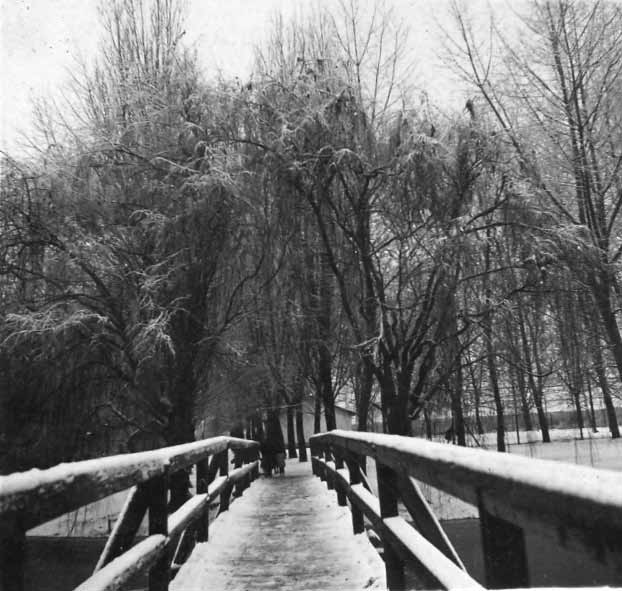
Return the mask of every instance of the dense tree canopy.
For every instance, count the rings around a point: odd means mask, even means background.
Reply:
[[[203,79],[199,57],[183,45],[183,12],[168,0],[116,0],[101,4],[105,35],[96,64],[73,75],[73,92],[64,105],[38,104],[36,151],[29,157],[4,157],[0,182],[0,469],[6,471],[98,454],[181,442],[244,425],[255,435],[282,410],[287,414],[291,455],[304,452],[303,412],[309,402],[335,428],[335,400],[354,400],[358,429],[374,428],[372,410],[378,408],[385,431],[408,435],[422,423],[430,437],[433,417],[443,420],[460,445],[484,431],[487,417],[493,418],[501,451],[512,419],[517,430],[538,427],[549,441],[550,408],[572,408],[579,426],[597,428],[597,409],[604,408],[612,437],[620,437],[615,409],[622,377],[622,340],[619,324],[622,180],[622,42],[622,11],[616,3],[534,2],[520,23],[523,43],[515,46],[490,25],[496,59],[487,56],[465,12],[454,7],[454,30],[447,30],[454,66],[474,86],[463,110],[449,115],[410,93],[415,72],[403,50],[407,33],[394,12],[359,10],[352,2],[294,23],[277,19],[248,82]]]

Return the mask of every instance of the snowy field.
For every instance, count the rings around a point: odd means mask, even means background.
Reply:
[[[597,434],[584,429],[584,440],[572,439],[579,436],[578,429],[550,430],[551,443],[546,444],[542,443],[539,431],[519,432],[521,444],[517,444],[516,432],[509,434],[506,440],[507,450],[511,453],[539,459],[543,459],[589,466],[596,468],[622,471],[622,438],[613,440],[607,429],[601,428]],[[477,508],[420,481],[421,490],[438,518],[442,520],[473,518],[479,518]],[[478,438],[479,448],[496,451],[496,433],[488,433]],[[369,461],[368,472],[373,489],[375,486],[375,464]],[[476,447],[477,443],[471,439],[469,445]],[[404,508],[404,518],[408,515]]]
[[[521,444],[516,444],[516,432],[508,433],[508,452],[530,457],[585,465],[603,469],[622,470],[622,439],[612,440],[607,429],[601,428],[597,434],[584,429],[584,440],[572,439],[579,436],[578,430],[550,430],[552,443],[542,444],[539,431],[523,432],[519,434]],[[108,535],[123,504],[127,493],[121,492],[42,525],[29,531],[27,535],[44,536],[103,537]],[[479,517],[476,508],[434,488],[421,483],[423,493],[440,519],[457,519]],[[492,450],[496,449],[496,433],[488,433],[478,439],[481,448]],[[373,462],[368,462],[369,476],[373,487],[375,479],[375,467]],[[478,445],[472,439],[470,445]]]
[[[601,469],[622,470],[622,438],[614,440],[610,438],[608,430],[601,428],[597,434],[584,429],[584,440],[571,438],[579,436],[578,430],[550,430],[552,442],[547,444],[542,443],[539,431],[520,432],[521,444],[516,444],[516,432],[507,447],[509,452],[529,457],[590,466]],[[421,484],[422,490],[439,519],[478,518],[477,508],[427,485]],[[481,448],[496,450],[496,433],[486,433]]]

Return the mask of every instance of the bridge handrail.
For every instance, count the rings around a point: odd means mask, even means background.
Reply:
[[[47,521],[134,485],[164,474],[174,472],[192,465],[204,457],[230,449],[257,447],[257,442],[225,436],[220,436],[205,440],[143,452],[116,455],[76,462],[63,463],[48,469],[35,469],[0,477],[0,517],[15,513],[19,513],[21,526],[27,530]]]
[[[186,529],[207,512],[208,504],[220,494],[220,510],[226,510],[234,483],[240,493],[258,473],[260,463],[255,460],[230,472],[228,466],[228,450],[257,449],[259,442],[225,436],[148,451],[62,464],[43,470],[36,469],[0,477],[0,565],[4,575],[2,579],[9,589],[21,589],[23,584],[23,539],[26,531],[42,523],[122,490],[131,489],[128,499],[91,578],[80,589],[116,589],[134,574],[150,568],[150,590],[167,589],[171,564],[167,560],[167,546],[177,544],[172,561],[181,553]],[[197,493],[171,515],[167,517],[168,477],[193,465],[197,466]],[[149,537],[128,550],[147,510],[149,510]],[[207,539],[207,520],[197,526],[199,542]]]
[[[174,513],[168,517],[168,535],[154,534],[149,536],[101,568],[96,569],[92,576],[75,589],[75,591],[105,591],[120,588],[139,572],[143,572],[150,567],[183,532],[190,523],[199,517],[202,512],[206,510],[210,502],[218,496],[225,489],[233,484],[241,481],[257,468],[256,461],[231,472],[227,475],[216,478],[209,488],[207,493],[195,495]]]
[[[348,468],[357,470],[355,461],[364,456],[373,458],[377,461],[380,504],[378,508],[378,525],[386,530],[387,520],[397,515],[397,500],[403,501],[411,513],[418,512],[420,520],[428,524],[427,530],[433,534],[430,541],[456,564],[455,557],[428,517],[421,514],[424,509],[415,479],[435,487],[478,507],[482,524],[487,580],[489,586],[528,586],[524,530],[535,531],[553,538],[564,545],[596,553],[601,562],[615,569],[622,563],[622,473],[483,450],[430,442],[422,439],[392,435],[336,430],[312,436],[310,442],[316,470],[333,485],[338,484],[356,507],[369,515],[371,511],[364,501],[369,495],[361,495],[356,475],[353,481],[342,468],[344,462],[348,463]],[[503,557],[497,547],[503,537],[506,544]],[[508,570],[507,562],[511,555],[514,566]]]

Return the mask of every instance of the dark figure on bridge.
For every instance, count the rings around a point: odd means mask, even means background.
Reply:
[[[266,437],[260,442],[261,462],[261,467],[263,472],[265,476],[270,477],[272,476],[272,470],[274,469],[276,460],[275,455],[275,451],[273,443]]]
[[[455,440],[455,432],[453,422],[450,427],[445,431],[445,436],[444,436],[447,443],[453,443]]]
[[[272,410],[268,414],[268,418],[266,423],[265,440],[261,443],[262,461],[262,466],[266,476],[271,476],[273,470],[278,471],[283,475],[285,467],[285,447],[283,435],[280,424],[278,411]]]
[[[280,474],[284,474],[285,472],[285,461],[286,455],[284,450],[282,450],[277,452],[275,458],[276,462],[275,469],[279,469],[278,470]]]

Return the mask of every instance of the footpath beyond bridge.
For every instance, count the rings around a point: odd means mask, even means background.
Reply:
[[[293,590],[341,591],[386,588],[383,561],[369,542],[365,533],[352,535],[351,514],[347,507],[339,506],[333,493],[312,475],[309,464],[292,461],[287,464],[286,474],[262,479],[254,483],[241,500],[232,503],[229,511],[218,518],[210,530],[210,542],[198,545],[170,586],[172,591],[245,590]]]
[[[598,584],[618,585],[622,584],[622,473],[433,443],[413,438],[364,433],[335,431],[311,437],[312,464],[289,463],[287,476],[252,482],[258,476],[257,443],[227,436],[146,452],[91,460],[0,477],[0,589],[22,591],[25,532],[32,527],[118,491],[130,488],[127,501],[91,577],[77,588],[81,591],[125,589],[138,573],[149,573],[149,591],[172,589],[179,591],[259,589],[360,589],[369,588],[474,589],[483,587],[465,571],[461,560],[419,489],[419,480],[478,506],[487,588],[528,588],[530,575],[526,532],[533,532],[598,563],[602,572]],[[169,484],[194,466],[197,492],[179,508],[169,507]],[[363,532],[372,528],[382,549],[383,566]],[[372,461],[376,463],[377,487],[369,483],[362,467]],[[134,540],[144,515],[148,515],[149,535],[135,544]],[[230,470],[230,450],[249,463]],[[209,508],[217,502],[221,515],[213,525],[209,523]],[[311,473],[327,483],[328,492]]]

